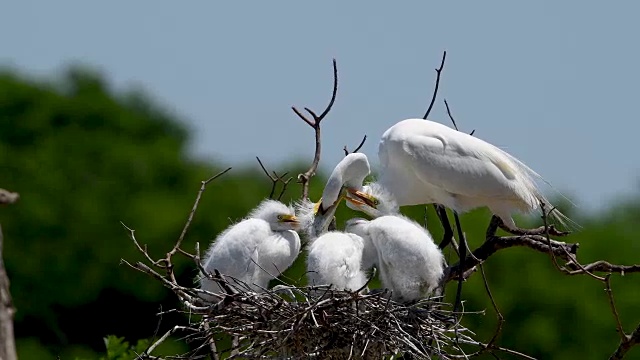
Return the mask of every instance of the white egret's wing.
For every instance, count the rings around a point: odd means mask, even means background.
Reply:
[[[406,155],[403,161],[406,167],[410,167],[421,180],[440,188],[454,195],[460,195],[485,198],[491,197],[518,200],[530,200],[531,184],[527,174],[521,172],[518,166],[511,161],[503,152],[491,145],[479,139],[468,136],[448,136],[452,134],[409,135],[401,145]]]

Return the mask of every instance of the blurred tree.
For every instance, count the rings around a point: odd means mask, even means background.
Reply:
[[[201,182],[220,169],[187,157],[188,132],[176,115],[154,103],[140,91],[115,94],[99,74],[74,66],[56,83],[39,82],[8,72],[0,73],[0,171],[2,186],[21,193],[21,201],[9,211],[0,208],[0,218],[5,234],[5,260],[16,310],[16,330],[20,359],[96,357],[95,351],[103,352],[105,335],[116,334],[134,343],[137,339],[153,337],[158,321],[157,310],[177,307],[173,297],[158,283],[119,264],[120,257],[132,261],[141,259],[119,222],[135,228],[138,239],[156,256],[168,251],[178,237]],[[585,276],[570,277],[557,272],[546,255],[526,249],[506,249],[492,256],[484,266],[497,304],[507,320],[499,343],[539,358],[562,358],[601,359],[612,353],[619,340],[602,285]],[[242,217],[269,193],[270,182],[255,165],[251,170],[236,169],[209,185],[184,246],[192,249],[197,240],[204,250],[217,233]],[[636,197],[623,204],[608,206],[606,213],[578,220],[585,228],[566,239],[581,244],[579,253],[583,261],[603,259],[616,263],[637,263],[640,246],[634,226],[640,221],[640,200]],[[480,276],[477,272],[464,286],[465,310],[488,310],[486,315],[468,315],[463,321],[482,338],[490,338],[496,321]],[[640,320],[637,302],[640,291],[638,274],[613,277],[613,286],[623,323],[629,332]],[[481,209],[461,217],[472,248],[481,244],[490,215]],[[192,280],[197,273],[189,261],[177,262],[177,272],[184,284]],[[304,281],[304,254],[284,275]],[[431,206],[426,221],[436,240],[441,237],[441,229]],[[405,213],[424,223],[425,209],[419,206],[405,209]],[[164,314],[159,332],[180,321],[179,315]],[[318,199],[323,183],[321,174],[311,182],[311,197]],[[337,213],[338,226],[356,213],[342,206]],[[284,201],[299,197],[299,187],[292,183]],[[293,176],[303,169],[299,163],[285,167]],[[636,348],[628,356],[640,356]]]

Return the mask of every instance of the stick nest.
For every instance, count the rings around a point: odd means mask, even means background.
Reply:
[[[477,344],[471,337],[472,333],[458,324],[450,310],[451,306],[436,299],[425,299],[409,304],[402,304],[391,300],[388,291],[375,291],[367,294],[333,289],[329,286],[314,286],[300,287],[283,285],[261,292],[250,291],[249,287],[237,280],[224,277],[217,273],[208,275],[224,289],[225,294],[215,294],[198,289],[182,289],[176,293],[190,310],[204,316],[195,328],[192,337],[204,343],[218,342],[223,333],[236,339],[232,347],[233,357],[248,358],[283,358],[296,359],[309,357],[342,359],[355,358],[378,359],[399,354],[410,354],[417,358],[432,358],[449,359],[464,356],[459,344]]]

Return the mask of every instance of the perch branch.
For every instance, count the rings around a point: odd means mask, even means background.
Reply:
[[[440,67],[435,69],[437,75],[436,76],[436,80],[434,90],[433,92],[431,101],[427,110],[424,116],[423,115],[423,119],[427,119],[432,109],[436,99],[439,87],[440,80],[441,74],[442,71],[445,63],[446,57],[446,51],[444,51],[443,54],[441,62]]]
[[[4,237],[1,225],[0,227],[0,359],[5,360],[17,360],[17,354],[15,342],[15,338],[13,324],[14,315],[16,310],[13,304],[10,289],[10,281],[5,268],[3,257],[3,253]],[[0,189],[0,204],[13,204],[18,201],[19,197],[18,193],[8,191],[4,189]]]
[[[321,122],[326,116],[334,105],[336,99],[338,87],[338,77],[337,64],[335,59],[333,59],[333,89],[331,98],[328,105],[322,113],[318,115],[313,111],[306,107],[303,109],[310,114],[313,119],[312,121],[295,107],[292,107],[293,112],[315,130],[315,147],[314,158],[310,167],[306,172],[298,175],[298,182],[302,184],[302,198],[308,198],[309,184],[310,179],[315,175],[320,160],[321,152],[321,130],[320,126]]]

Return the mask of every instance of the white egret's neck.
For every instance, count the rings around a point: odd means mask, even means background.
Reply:
[[[370,172],[370,167],[366,155],[359,153],[352,153],[345,156],[336,166],[332,172],[324,188],[322,198],[322,205],[323,209],[327,209],[338,200],[341,191],[344,186],[352,188],[360,189],[365,178]]]

